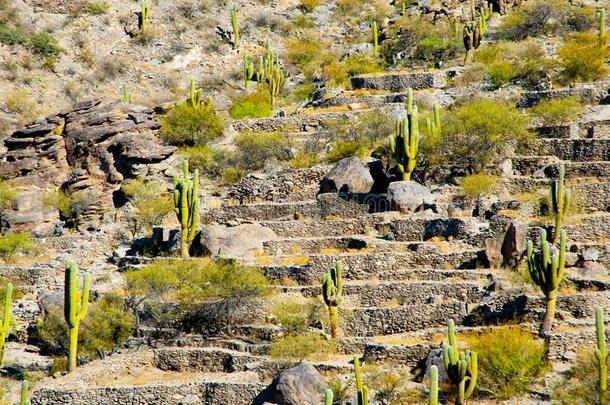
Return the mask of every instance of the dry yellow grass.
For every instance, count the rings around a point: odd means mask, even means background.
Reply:
[[[381,308],[395,308],[400,306],[400,302],[396,299],[392,299],[381,303],[378,306]]]
[[[322,248],[319,250],[319,254],[330,255],[336,255],[342,253],[342,252],[340,249],[332,247],[327,247],[329,248]]]
[[[334,106],[319,108],[307,107],[309,108],[305,108],[300,112],[304,115],[308,115],[324,113],[332,113],[352,111],[352,110],[349,106],[345,105],[340,105],[338,106]]]

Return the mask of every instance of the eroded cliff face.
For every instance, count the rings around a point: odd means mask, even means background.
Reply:
[[[79,103],[69,110],[34,122],[15,132],[3,141],[4,150],[0,164],[0,177],[12,182],[20,191],[12,210],[5,212],[3,226],[19,230],[26,230],[42,235],[50,233],[59,219],[57,210],[44,204],[44,194],[50,191],[60,189],[68,193],[79,192],[80,209],[75,224],[80,231],[97,230],[103,221],[112,217],[114,206],[113,198],[124,180],[133,178],[146,177],[164,180],[173,173],[175,147],[163,145],[157,137],[160,125],[154,112],[148,108],[120,102],[106,102],[100,99],[91,99]]]

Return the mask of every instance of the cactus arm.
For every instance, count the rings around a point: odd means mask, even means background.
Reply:
[[[4,309],[3,318],[1,322],[0,329],[0,364],[1,366],[4,355],[5,344],[8,334],[10,327],[11,311],[12,301],[13,283],[8,283],[5,290]]]
[[[334,397],[333,391],[329,388],[327,388],[325,395],[325,405],[333,405],[333,401]]]
[[[234,6],[231,12],[231,22],[234,34],[233,41],[233,49],[237,49],[239,45],[239,30],[237,14],[237,8],[238,7]]]
[[[65,271],[64,310],[64,316],[67,323],[70,328],[75,327],[77,319],[76,318],[76,296],[75,292],[76,288],[76,274],[77,270],[75,262],[69,262],[66,267]]]
[[[595,312],[596,322],[596,329],[597,347],[594,351],[598,363],[599,381],[599,391],[600,403],[602,403],[607,389],[607,361],[608,357],[606,345],[606,339],[604,317],[602,307],[597,307]]]
[[[373,37],[373,52],[374,56],[377,56],[379,54],[378,45],[378,26],[376,22],[375,21],[372,23]]]
[[[436,365],[432,365],[430,369],[430,388],[428,405],[438,405],[438,369]]]
[[[81,296],[81,300],[77,316],[78,320],[80,321],[85,318],[88,309],[90,289],[91,283],[91,274],[87,272],[83,277],[83,290]]]
[[[29,385],[28,381],[24,379],[22,382],[20,394],[20,405],[30,405],[30,402],[27,397]]]

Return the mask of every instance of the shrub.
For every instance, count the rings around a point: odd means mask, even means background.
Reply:
[[[244,170],[238,167],[228,167],[222,172],[221,181],[225,184],[233,184],[239,182],[246,174]]]
[[[35,98],[25,89],[18,89],[5,95],[5,101],[8,111],[16,114],[20,116],[22,122],[33,121],[39,114],[38,106]]]
[[[0,180],[0,211],[4,209],[10,208],[16,199],[18,195],[17,191],[16,191],[14,186],[4,181]]]
[[[235,136],[233,140],[238,153],[235,158],[237,162],[237,166],[246,170],[261,170],[269,160],[286,161],[290,160],[292,156],[291,148],[292,142],[288,135],[277,132],[255,132],[251,133],[243,133]]]
[[[71,192],[66,190],[57,190],[55,191],[51,191],[46,193],[43,198],[43,206],[55,208],[59,211],[60,217],[64,220],[76,220],[81,213],[91,202],[91,197],[87,195],[84,191]]]
[[[275,359],[293,360],[302,361],[311,357],[320,358],[324,358],[334,352],[334,348],[331,342],[317,332],[312,332],[305,334],[296,334],[288,335],[277,340],[272,343],[269,348],[269,355]]]
[[[179,148],[179,153],[183,154],[193,168],[199,169],[200,172],[212,177],[217,178],[221,176],[225,168],[232,156],[231,152],[215,148],[209,145],[197,145]]]
[[[182,146],[187,145],[204,144],[221,136],[224,129],[224,124],[211,105],[204,108],[195,108],[188,102],[183,102],[167,113],[165,116],[161,117],[161,135],[165,142],[174,145]]]
[[[121,189],[129,201],[133,204],[135,211],[130,219],[132,223],[133,234],[136,235],[143,229],[149,229],[154,226],[161,225],[168,214],[173,211],[173,203],[165,186],[158,182],[139,179],[133,179],[123,183]]]
[[[563,405],[595,404],[599,403],[599,368],[597,360],[592,349],[578,351],[575,363],[561,382],[555,386],[552,395],[553,400]],[[610,400],[610,391],[606,391],[606,395],[604,399],[604,403]],[[608,363],[610,367],[610,360]]]
[[[235,119],[271,117],[273,114],[273,107],[272,107],[269,93],[265,91],[258,91],[254,93],[238,96],[234,99],[230,111],[231,118]]]
[[[18,26],[14,26],[4,23],[0,23],[0,43],[8,45],[21,45],[26,43],[27,39],[25,34],[22,28]]]
[[[304,9],[308,12],[310,12],[320,5],[320,0],[300,0],[300,3],[303,9]]]
[[[527,117],[510,104],[497,100],[477,99],[456,107],[445,113],[443,120],[443,131],[440,148],[436,153],[445,157],[449,163],[463,166],[472,172],[480,171],[485,167],[494,163],[508,144],[512,144],[517,147],[526,144],[532,137],[526,128],[529,122]]]
[[[599,46],[597,36],[594,32],[590,31],[572,34],[566,37],[562,46],[558,51],[558,55],[560,60],[561,71],[560,75],[565,82],[583,82],[599,80],[605,77],[608,73],[608,69],[605,64],[608,53],[607,48]]]
[[[375,57],[369,54],[355,54],[357,55],[352,55],[346,58],[344,62],[347,72],[351,75],[369,74],[372,73],[383,72],[385,67],[385,63],[383,59]]]
[[[48,33],[42,32],[33,34],[30,39],[30,45],[33,52],[42,56],[58,56],[65,51],[59,46],[56,38],[52,35]]]
[[[94,1],[92,2],[88,2],[85,7],[87,13],[93,15],[97,15],[106,14],[110,7],[108,3],[104,2],[100,2]]]
[[[32,250],[33,246],[30,235],[26,233],[8,233],[10,234],[0,235],[0,258],[6,263],[11,263],[13,260],[15,255],[19,253],[27,253]]]
[[[366,160],[370,157],[372,145],[368,140],[338,140],[332,144],[330,150],[326,156],[326,160],[330,163],[334,163],[346,157],[354,156]]]
[[[575,96],[558,99],[553,99],[543,100],[529,110],[532,114],[542,120],[545,125],[557,125],[569,123],[577,120],[580,113],[584,112],[584,108],[579,97]]]
[[[477,173],[464,177],[461,182],[460,186],[465,194],[472,199],[478,199],[485,195],[489,194],[499,179],[495,176],[487,175],[483,173]]]
[[[516,77],[516,68],[510,62],[506,61],[499,61],[488,66],[488,72],[491,83],[496,87],[501,87],[510,83],[510,81]]]
[[[497,399],[506,399],[526,393],[531,385],[532,379],[541,376],[547,368],[546,349],[544,342],[534,337],[531,333],[523,331],[515,327],[506,327],[508,328],[495,329],[472,338],[469,343],[470,348],[478,353],[479,363],[479,373],[477,388],[481,391],[489,394]]]
[[[335,377],[328,380],[328,386],[333,392],[333,396],[335,401],[342,403],[346,401],[350,398],[352,394],[353,384],[353,380],[354,379],[350,378],[346,380],[339,377]]]
[[[551,35],[558,34],[562,29],[568,16],[566,2],[559,0],[537,0],[523,4],[513,12],[507,15],[503,20],[499,28],[500,34],[503,38],[514,41],[522,40],[531,37],[538,37],[544,35]]]
[[[396,372],[389,370],[381,370],[369,375],[366,380],[366,384],[371,387],[376,387],[375,399],[381,403],[391,405],[414,404],[419,404],[423,403],[424,397],[420,392],[414,389],[406,388],[406,384],[409,380],[410,373],[405,371],[403,372]]]
[[[315,30],[312,29],[305,32],[300,36],[296,38],[290,38],[285,41],[286,53],[286,61],[291,64],[297,66],[301,71],[307,80],[311,81],[318,80],[322,77],[324,66],[334,63],[340,59],[339,55],[333,51],[333,43],[329,40],[321,37]]]
[[[273,315],[277,318],[285,332],[289,334],[303,334],[309,327],[320,323],[323,309],[320,301],[315,299],[306,300],[294,298],[295,299],[282,300],[275,305],[272,310]]]
[[[289,163],[291,168],[294,169],[309,168],[314,166],[320,162],[318,155],[310,151],[300,150],[294,156]]]

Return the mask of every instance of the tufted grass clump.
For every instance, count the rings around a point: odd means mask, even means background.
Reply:
[[[31,252],[34,245],[29,234],[25,233],[8,233],[0,236],[0,257],[4,263],[12,263],[16,255]]]
[[[544,374],[548,367],[545,343],[530,333],[523,331],[516,327],[506,327],[491,330],[469,338],[469,347],[478,353],[479,366],[477,389],[495,399],[506,399],[526,395],[534,379]]]
[[[110,7],[111,6],[107,3],[103,1],[91,1],[87,3],[86,2],[85,8],[86,12],[91,15],[102,15],[107,13]]]
[[[312,11],[320,5],[320,0],[300,0],[300,4],[303,9],[308,12]]]
[[[203,108],[195,108],[188,102],[183,102],[168,112],[165,116],[161,117],[161,136],[166,143],[179,146],[205,144],[220,137],[224,130],[224,124],[222,120],[216,113],[212,105],[207,103]]]
[[[488,175],[484,173],[477,173],[464,177],[461,182],[460,186],[465,195],[470,198],[474,200],[479,199],[483,196],[489,194],[497,183],[499,179],[497,176]]]
[[[563,98],[543,100],[530,109],[530,113],[535,117],[540,119],[544,125],[548,125],[548,126],[565,124],[576,121],[578,117],[585,109],[579,97],[577,96]]]
[[[32,35],[30,39],[30,45],[33,52],[42,56],[58,56],[65,51],[60,47],[56,38],[52,34],[44,32],[40,32]]]
[[[256,118],[272,117],[273,113],[273,109],[271,102],[270,95],[264,91],[258,91],[254,93],[241,95],[234,98],[229,114],[233,119]]]
[[[306,359],[326,359],[336,351],[332,341],[328,340],[320,332],[311,332],[303,334],[289,334],[273,342],[269,348],[269,355],[274,359],[302,361]]]

